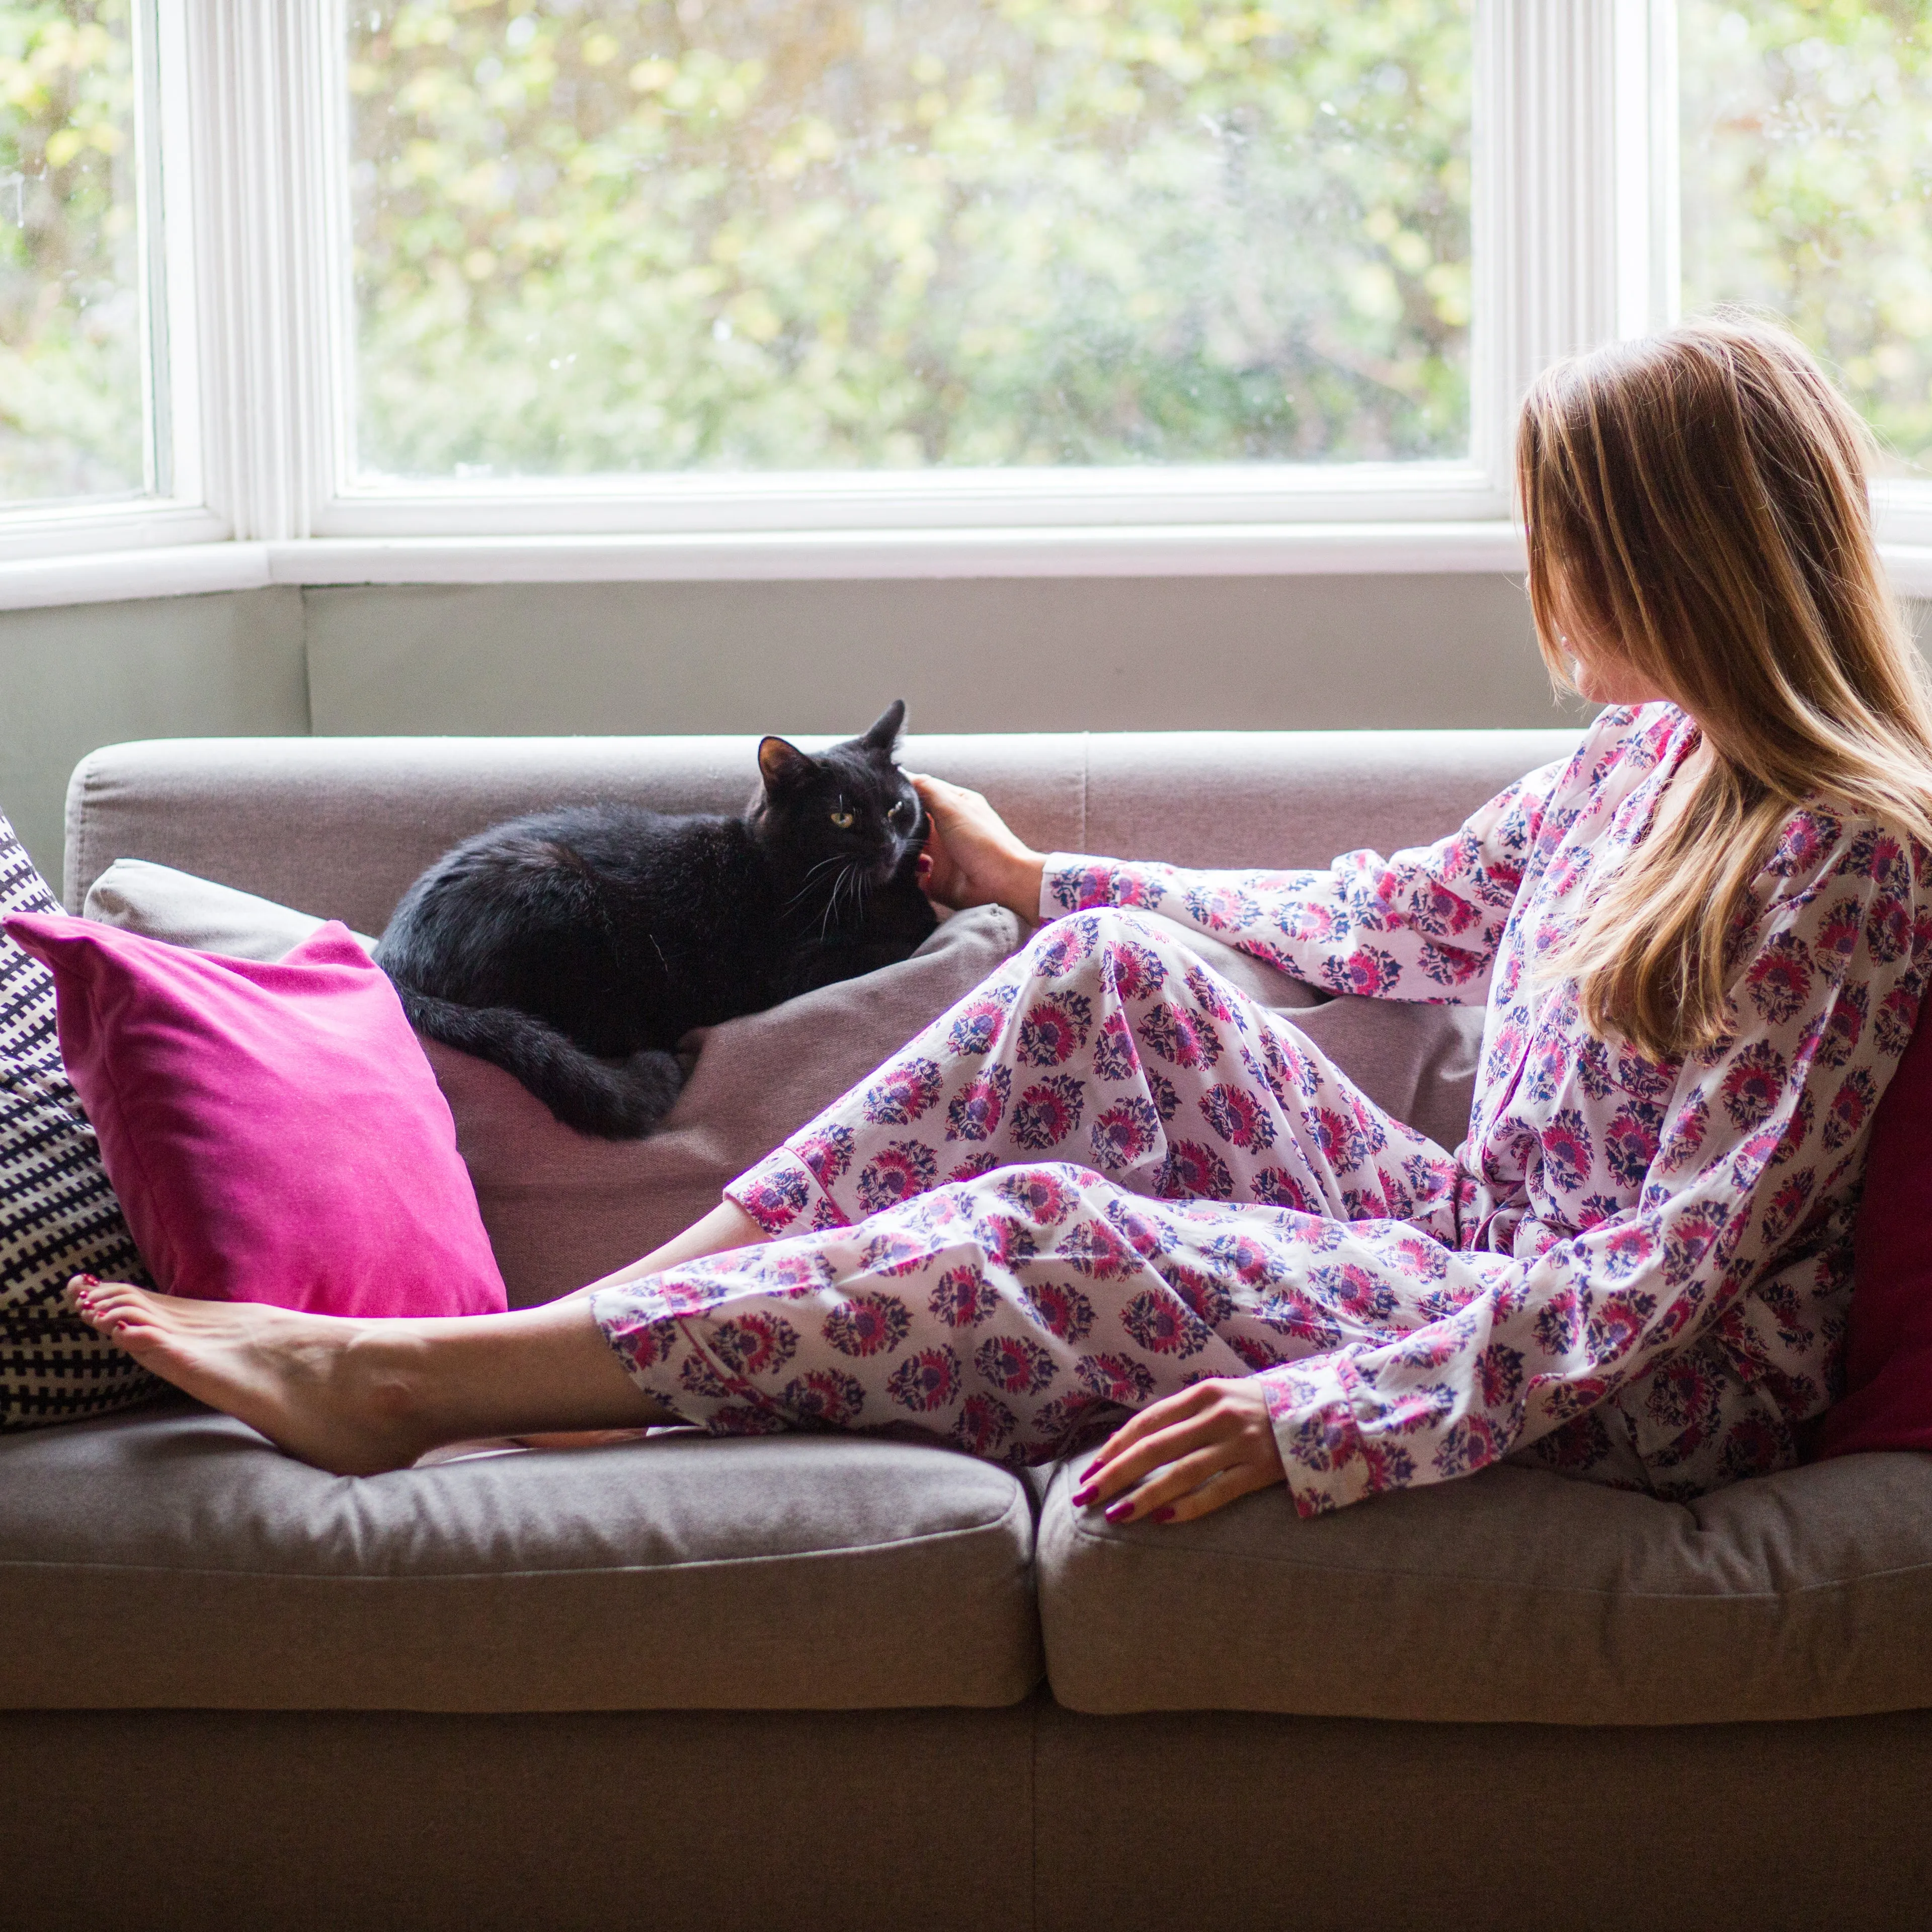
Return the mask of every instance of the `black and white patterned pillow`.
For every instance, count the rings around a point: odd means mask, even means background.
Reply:
[[[62,1291],[78,1271],[146,1284],[148,1278],[101,1162],[96,1138],[64,1067],[57,1038],[55,988],[50,971],[0,932],[0,1431],[35,1427],[126,1407],[151,1397],[161,1385],[124,1353],[88,1328],[68,1306]],[[0,912],[57,913],[62,910],[3,816],[0,818]]]

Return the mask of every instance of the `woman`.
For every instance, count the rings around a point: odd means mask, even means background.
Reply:
[[[1928,958],[1932,714],[1873,548],[1858,422],[1794,340],[1759,326],[1713,321],[1574,360],[1546,374],[1525,406],[1516,455],[1538,633],[1555,676],[1606,709],[1573,758],[1528,775],[1436,846],[1304,873],[1204,874],[1029,852],[978,798],[928,779],[935,895],[1057,918],[996,976],[728,1190],[723,1204],[676,1241],[575,1298],[500,1318],[352,1323],[76,1282],[82,1311],[151,1368],[329,1469],[372,1471],[460,1437],[686,1420],[722,1433],[800,1426],[913,1428],[1010,1463],[1049,1459],[1130,1412],[1088,1466],[1078,1498],[1117,1519],[1186,1520],[1282,1480],[1304,1514],[1472,1471],[1516,1453],[1592,1478],[1682,1496],[1784,1465],[1834,1390],[1868,1123],[1915,1023]],[[1489,1006],[1470,1136],[1454,1155],[1375,1108],[1287,1018],[1254,1005],[1202,964],[1172,922],[1215,935],[1330,989]]]

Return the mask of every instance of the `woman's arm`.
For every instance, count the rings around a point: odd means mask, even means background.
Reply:
[[[930,816],[928,892],[948,904],[1004,904],[1029,921],[1106,906],[1138,907],[1193,927],[1328,990],[1436,1003],[1478,1004],[1550,797],[1575,760],[1534,771],[1484,806],[1455,833],[1435,844],[1382,856],[1366,850],[1346,854],[1324,870],[1261,872],[1190,871],[1161,864],[1040,854],[1024,845],[980,795],[928,777],[914,778]]]

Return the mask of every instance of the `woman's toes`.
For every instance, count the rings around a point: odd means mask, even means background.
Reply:
[[[100,1333],[123,1340],[132,1333],[153,1327],[155,1311],[151,1298],[145,1292],[123,1283],[97,1283],[71,1291],[71,1300],[82,1318]]]

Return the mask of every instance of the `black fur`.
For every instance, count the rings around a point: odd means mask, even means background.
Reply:
[[[461,844],[423,874],[398,905],[376,951],[418,1031],[497,1064],[517,1076],[567,1125],[614,1139],[646,1132],[675,1100],[682,1076],[673,1051],[684,1034],[906,958],[936,925],[916,874],[926,824],[916,794],[892,760],[905,707],[896,701],[867,733],[813,758],[776,736],[760,744],[760,790],[743,817],[669,815],[619,804],[562,808],[508,820]]]

